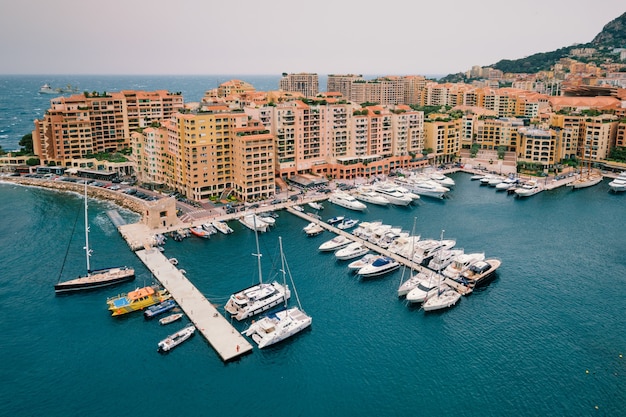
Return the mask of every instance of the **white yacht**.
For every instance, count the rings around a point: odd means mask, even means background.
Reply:
[[[453,306],[458,302],[461,297],[460,293],[445,284],[439,285],[434,294],[430,295],[424,302],[422,305],[423,311],[431,311],[438,310],[446,308]]]
[[[211,223],[215,229],[224,234],[229,234],[233,233],[233,229],[229,227],[229,226],[226,221],[213,221]]]
[[[379,276],[393,271],[399,268],[400,264],[392,258],[385,256],[379,256],[370,264],[365,266],[357,271],[358,275],[363,278]]]
[[[444,249],[448,249],[454,247],[456,243],[456,241],[452,239],[442,239],[438,240],[430,239],[421,240],[415,244],[415,251],[413,257],[413,261],[419,264],[428,260],[432,257],[437,250]]]
[[[254,231],[266,232],[269,227],[268,223],[264,222],[260,217],[255,214],[245,214],[239,218],[239,222],[246,227]]]
[[[290,298],[291,293],[288,287],[275,281],[271,283],[264,283],[262,278],[261,255],[259,248],[258,232],[255,228],[255,237],[257,254],[252,254],[257,257],[257,264],[259,279],[259,283],[244,289],[231,295],[225,306],[225,310],[234,318],[240,321],[253,316],[259,314],[283,303]]]
[[[460,279],[469,282],[470,286],[479,286],[489,281],[501,264],[501,261],[497,259],[489,259],[475,262],[462,272]]]
[[[426,274],[422,273],[423,274],[418,274],[418,278],[414,286],[407,292],[406,296],[406,300],[411,303],[422,303],[428,296],[433,294],[437,289],[439,278],[435,273]]]
[[[284,340],[300,332],[310,326],[313,319],[302,310],[292,277],[289,271],[290,280],[298,301],[298,307],[287,308],[287,304],[285,299],[285,309],[270,314],[251,324],[242,334],[251,337],[257,344],[260,349],[264,348]],[[286,276],[289,269],[283,251],[281,237],[279,241],[281,260],[281,271],[283,275],[285,289],[287,287]]]
[[[399,177],[395,179],[395,183],[407,189],[411,192],[420,196],[442,199],[446,196],[450,189],[438,183],[423,176],[419,176],[414,174],[408,177]]]
[[[491,187],[495,187],[507,179],[507,177],[498,176],[494,176],[488,181],[488,185]]]
[[[370,264],[379,257],[378,256],[378,255],[367,253],[369,254],[366,254],[361,258],[355,261],[351,262],[348,266],[349,269],[355,272]]]
[[[505,179],[499,183],[495,185],[496,191],[505,191],[511,188],[516,186],[518,184],[518,180],[519,179],[510,177]]]
[[[346,230],[356,226],[359,222],[359,220],[348,218],[346,219],[345,219],[336,226],[338,229],[342,230]]]
[[[440,271],[444,269],[448,266],[459,256],[463,254],[463,249],[441,249],[436,251],[431,259],[428,263],[428,268],[436,271]]]
[[[613,180],[608,184],[610,188],[613,192],[621,192],[626,191],[626,171],[619,173],[618,177]]]
[[[590,187],[596,185],[601,182],[603,178],[601,174],[597,173],[589,173],[585,176],[581,175],[578,179],[568,184],[572,189],[577,189]]]
[[[318,202],[310,202],[309,201],[308,206],[316,210],[323,210],[324,208],[322,204]]]
[[[330,202],[345,208],[357,211],[363,211],[368,207],[361,202],[356,200],[353,196],[345,192],[339,190],[335,190],[330,196],[328,200]]]
[[[438,172],[432,172],[428,174],[430,179],[434,180],[435,181],[445,187],[450,188],[455,186],[455,181],[451,178],[444,175]]]
[[[528,197],[536,194],[542,191],[537,182],[533,180],[530,180],[525,183],[519,187],[515,189],[515,193],[517,197]]]
[[[353,195],[356,199],[364,202],[373,204],[377,205],[386,206],[390,204],[390,202],[387,198],[368,187],[361,187],[355,191]]]
[[[408,279],[401,284],[398,289],[398,297],[406,296],[412,290],[418,286],[421,281],[426,281],[427,283],[431,275],[424,272],[419,272],[414,274]]]
[[[375,221],[373,222],[362,222],[357,228],[352,231],[352,234],[365,240],[368,240],[372,234],[374,230],[382,225],[382,221]]]
[[[419,235],[415,236],[402,236],[392,242],[387,249],[393,254],[397,254],[406,258],[410,257],[409,253],[414,244],[421,239]]]
[[[158,343],[158,350],[161,352],[168,352],[188,339],[194,335],[196,328],[190,324],[182,329],[170,335]]]
[[[333,238],[321,244],[318,248],[321,251],[334,251],[342,248],[354,242],[342,235],[338,235]]]
[[[368,251],[369,253],[369,248],[360,242],[353,242],[335,252],[335,256],[337,260],[347,260],[355,258],[364,256]]]
[[[404,194],[395,188],[393,184],[387,183],[380,183],[373,186],[373,190],[387,199],[390,203],[395,205],[406,206],[412,203],[413,199],[411,197]]]
[[[446,277],[454,279],[460,276],[462,272],[470,266],[473,262],[481,261],[485,259],[485,253],[464,253],[453,260],[453,262],[444,269],[443,268],[442,274]]]
[[[326,221],[329,225],[333,225],[337,223],[343,222],[343,221],[345,218],[345,216],[336,216],[331,218]]]
[[[304,232],[310,237],[316,236],[324,232],[324,228],[322,226],[315,222],[310,222],[310,223],[306,225],[303,229]]]

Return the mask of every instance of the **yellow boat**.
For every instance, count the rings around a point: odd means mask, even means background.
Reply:
[[[171,296],[167,290],[161,289],[157,286],[147,286],[142,288],[139,288],[126,294],[123,294],[113,297],[107,299],[108,309],[112,312],[112,316],[116,316],[126,314],[135,311],[143,310],[145,308],[171,298]]]

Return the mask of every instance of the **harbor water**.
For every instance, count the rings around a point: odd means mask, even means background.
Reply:
[[[282,237],[286,257],[304,310],[314,318],[311,328],[289,340],[225,364],[199,334],[166,355],[157,353],[157,342],[187,324],[186,319],[165,327],[144,319],[141,312],[113,319],[107,310],[106,298],[153,282],[150,273],[127,246],[105,213],[112,208],[111,203],[90,201],[92,268],[127,264],[136,268],[137,280],[118,287],[68,296],[54,296],[53,284],[85,272],[84,235],[82,196],[0,183],[0,293],[1,319],[0,416],[106,416],[122,412],[136,415],[321,416],[331,415],[544,416],[617,416],[626,414],[626,316],[624,302],[626,295],[626,195],[609,193],[607,180],[591,188],[573,191],[566,186],[521,200],[478,184],[467,173],[452,174],[457,184],[447,200],[422,199],[416,206],[384,208],[370,205],[364,213],[349,212],[325,201],[322,218],[344,215],[399,226],[427,238],[452,238],[467,252],[483,252],[502,261],[495,279],[448,310],[427,313],[395,296],[397,287],[408,272],[402,269],[382,277],[361,281],[331,254],[317,251],[319,245],[334,236],[328,232],[309,239],[301,229],[307,222],[281,210],[274,229],[259,236],[264,280],[278,279],[278,236]],[[176,258],[190,280],[221,312],[228,295],[258,281],[254,233],[232,220],[233,234],[165,242],[165,255]],[[111,91],[123,88],[167,89],[184,92],[186,100],[199,100],[204,90],[216,87],[216,80],[163,77],[157,79],[65,77],[57,79],[17,76],[0,78],[0,146],[11,150],[49,106],[49,99],[35,94],[41,83],[62,87],[78,78],[80,90]],[[262,86],[251,78],[223,76],[220,82],[236,77],[262,89],[277,89],[277,79]],[[119,209],[124,220],[137,221],[137,215]],[[239,332],[250,322],[232,323]]]

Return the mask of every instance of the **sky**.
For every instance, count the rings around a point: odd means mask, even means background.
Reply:
[[[469,70],[473,65],[488,66],[502,59],[516,59],[574,44],[589,42],[612,20],[626,12],[624,0],[525,0],[521,2],[508,0],[449,0],[445,1],[389,0],[378,2],[346,0],[236,0],[226,1],[204,0],[0,0],[0,74],[174,75],[315,73],[319,74],[442,75]]]

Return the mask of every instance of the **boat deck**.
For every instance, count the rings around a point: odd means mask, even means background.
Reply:
[[[153,274],[165,289],[166,288],[198,330],[225,362],[232,360],[248,352],[252,351],[253,347],[204,296],[186,277],[183,273],[179,270],[157,249],[137,250],[137,255]]]

